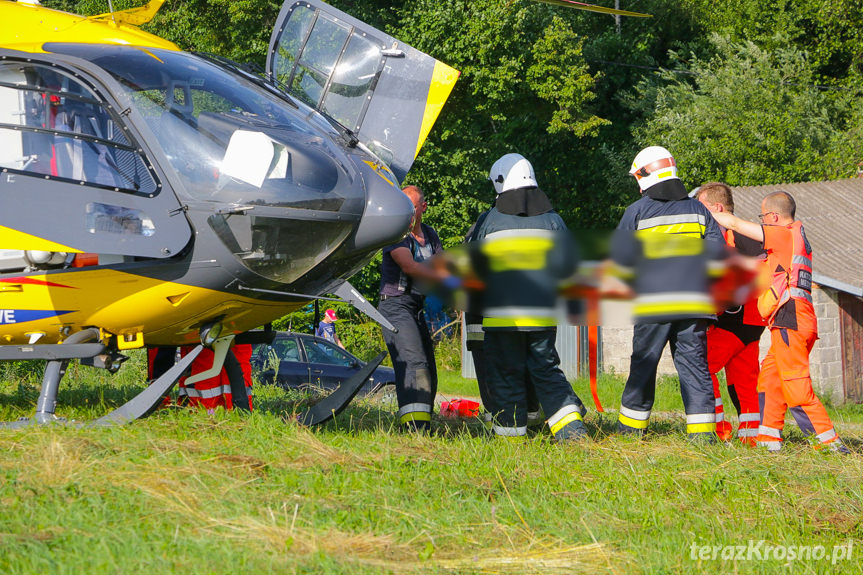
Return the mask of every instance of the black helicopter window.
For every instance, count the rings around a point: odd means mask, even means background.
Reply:
[[[278,81],[289,87],[291,93],[355,132],[359,131],[365,113],[383,64],[380,42],[328,14],[297,4],[290,13],[275,49],[273,69]]]
[[[133,146],[115,115],[104,106],[99,98],[88,86],[56,69],[38,65],[7,62],[0,66],[0,165],[4,170],[126,191],[148,194],[156,193],[157,185],[142,157]]]

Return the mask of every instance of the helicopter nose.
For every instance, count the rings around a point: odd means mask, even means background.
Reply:
[[[406,235],[414,213],[414,208],[410,199],[399,188],[380,178],[376,177],[372,179],[365,179],[368,183],[366,194],[366,206],[359,225],[347,248],[351,251],[364,252],[380,248],[399,241]]]

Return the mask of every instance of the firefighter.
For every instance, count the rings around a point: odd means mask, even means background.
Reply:
[[[483,420],[489,430],[492,426],[492,415],[495,411],[488,385],[486,375],[486,358],[484,348],[484,338],[482,308],[482,292],[473,290],[468,292],[467,305],[465,312],[466,335],[465,340],[467,349],[471,354],[473,360],[480,397],[484,407]],[[528,427],[541,426],[544,422],[535,390],[528,372]],[[468,243],[477,241],[477,234],[483,222],[490,212],[490,209],[481,213],[476,221],[469,230],[464,241]]]
[[[732,426],[725,418],[719,384],[716,374],[724,368],[728,393],[737,412],[739,422],[737,436],[744,443],[754,446],[760,419],[758,397],[756,389],[759,370],[759,342],[766,323],[758,312],[754,297],[744,305],[729,309],[720,314],[716,325],[711,326],[707,331],[708,367],[712,378],[716,405],[717,434],[721,440],[729,440],[732,436]],[[731,188],[720,182],[711,182],[700,187],[695,197],[712,213],[734,213],[734,204]],[[725,230],[725,242],[743,256],[758,257],[764,253],[762,244],[743,235],[729,230]]]
[[[629,172],[636,178],[643,197],[628,207],[619,224],[612,241],[612,257],[620,274],[631,279],[635,289],[633,347],[629,374],[622,397],[618,428],[621,433],[643,434],[646,430],[654,401],[657,367],[666,344],[670,343],[672,356],[679,376],[681,393],[686,413],[687,433],[691,439],[715,440],[715,402],[707,360],[706,333],[708,325],[715,321],[714,306],[708,294],[710,260],[724,258],[726,248],[719,227],[703,204],[689,197],[678,176],[675,160],[666,148],[653,146],[638,152]]]
[[[423,311],[424,297],[421,282],[435,283],[441,281],[440,274],[428,263],[433,255],[442,251],[442,246],[436,230],[422,222],[422,216],[428,206],[421,188],[410,185],[401,190],[413,201],[415,212],[409,234],[400,242],[384,248],[382,257],[379,311],[399,330],[396,334],[384,329],[384,338],[395,370],[399,423],[404,431],[426,431],[430,429],[432,411],[437,389],[437,376],[433,345]]]
[[[539,403],[547,417],[546,421],[556,441],[580,439],[588,435],[582,419],[585,409],[559,366],[560,359],[555,348],[556,332],[556,304],[558,283],[573,273],[576,263],[575,247],[566,236],[566,226],[536,182],[533,167],[527,159],[517,154],[506,154],[493,164],[489,176],[497,194],[496,203],[478,227],[472,253],[477,274],[485,283],[483,316],[484,344],[488,388],[495,411],[492,429],[496,436],[518,439],[526,436],[528,420],[528,384],[532,380]]]
[[[756,442],[772,452],[782,448],[782,432],[786,411],[790,410],[800,429],[807,435],[814,435],[822,447],[848,454],[848,448],[842,444],[824,407],[813,391],[809,367],[809,355],[817,337],[817,322],[811,296],[812,270],[812,249],[806,237],[802,223],[796,219],[796,203],[791,195],[782,190],[766,195],[761,204],[761,225],[746,221],[729,213],[715,213],[716,220],[726,228],[762,242],[767,253],[767,265],[772,275],[771,286],[758,298],[758,311],[767,319],[771,337],[771,346],[762,362],[758,382],[758,391],[761,408],[761,419]]]

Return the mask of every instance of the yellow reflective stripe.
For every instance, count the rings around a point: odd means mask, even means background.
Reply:
[[[621,414],[619,414],[619,422],[629,427],[637,429],[646,429],[648,424],[648,420],[639,420],[631,418]]]
[[[560,419],[557,423],[550,427],[552,434],[555,435],[564,427],[570,423],[574,421],[583,421],[581,414],[577,412],[574,412],[567,415]]]
[[[705,314],[709,315],[714,314],[716,310],[712,304],[700,302],[681,302],[677,303],[664,303],[642,304],[636,304],[633,309],[634,315],[656,315],[694,313]]]
[[[687,433],[691,434],[696,433],[705,433],[715,432],[716,428],[715,422],[711,423],[687,424]]]
[[[482,248],[482,253],[489,257],[489,269],[493,272],[500,272],[516,270],[539,270],[544,268],[547,260],[547,254],[553,246],[553,241],[549,238],[521,237],[498,239],[492,241],[486,240]]]
[[[654,226],[638,230],[637,234],[648,233],[657,233],[681,235],[686,235],[692,237],[702,238],[706,230],[706,226],[697,222],[688,222],[684,223],[678,223]]]
[[[557,324],[556,318],[519,317],[508,317],[504,318],[484,318],[483,322],[483,326],[492,328],[499,327],[555,327]]]
[[[404,414],[400,418],[400,423],[404,424],[413,421],[431,421],[431,414],[426,412],[413,412]]]

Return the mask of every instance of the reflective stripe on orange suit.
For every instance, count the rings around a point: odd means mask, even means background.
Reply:
[[[228,410],[233,409],[233,404],[230,383],[227,375],[223,369],[219,375],[194,383],[191,388],[185,385],[185,377],[181,378],[179,384],[181,391],[181,396],[185,392],[191,406],[198,406],[210,410],[220,406]],[[191,374],[196,374],[210,369],[213,365],[214,355],[212,349],[204,348],[192,363]],[[190,351],[192,347],[184,347],[181,352],[183,356]]]
[[[817,338],[817,321],[812,303],[805,298],[793,296],[789,302],[794,306],[794,327],[771,324],[771,346],[762,363],[758,383],[759,398],[762,403],[762,418],[757,441],[768,446],[782,441],[780,433],[784,425],[786,410],[790,409],[798,425],[805,434],[815,434],[821,443],[829,443],[838,439],[832,423],[823,405],[815,394],[812,385],[809,366],[809,354]],[[811,276],[811,265],[801,264],[804,260],[812,261],[800,222],[786,226],[764,226],[765,247],[768,251],[768,264],[773,271],[780,265],[787,270],[792,270],[790,288],[804,289],[808,291],[805,275]]]

